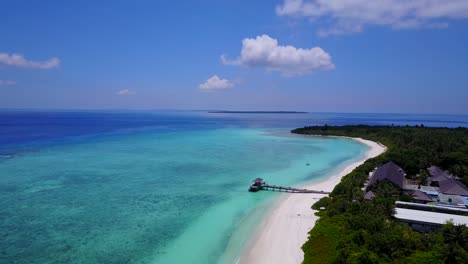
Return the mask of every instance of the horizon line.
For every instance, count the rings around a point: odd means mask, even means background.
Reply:
[[[188,109],[166,108],[142,109],[111,108],[94,109],[90,108],[1,108],[0,106],[0,111],[44,111],[56,112],[60,111],[71,112],[112,112],[116,111],[139,112],[147,112],[156,111],[167,112],[171,111],[178,112],[233,112],[240,112],[238,113],[247,112],[259,112],[257,113],[266,112],[297,112],[311,114],[368,114],[391,115],[432,115],[455,116],[468,116],[468,113],[438,113],[404,112],[364,112],[358,111],[356,112],[352,111],[348,112],[338,111],[317,111],[295,110],[236,110],[214,109]]]

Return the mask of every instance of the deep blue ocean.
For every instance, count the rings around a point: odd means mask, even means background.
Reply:
[[[307,125],[352,125],[356,124],[377,125],[421,125],[436,127],[468,127],[468,115],[433,115],[411,114],[363,114],[329,113],[283,114],[212,114],[205,111],[117,111],[110,112],[98,111],[77,112],[69,111],[38,111],[16,110],[0,110],[0,148],[4,151],[9,150],[14,151],[19,147],[25,147],[29,144],[58,143],[74,137],[87,136],[96,136],[109,133],[130,133],[148,130],[159,131],[216,129],[221,127],[258,128],[283,128],[288,130]]]
[[[324,178],[331,175],[340,168],[362,157],[368,147],[351,140],[339,138],[301,137],[289,135],[291,129],[308,125],[345,125],[349,124],[445,126],[449,127],[468,126],[468,116],[452,115],[352,114],[320,113],[296,114],[216,114],[203,111],[36,111],[0,110],[0,263],[233,263],[261,218],[264,209],[281,194],[271,192],[247,193],[247,188],[253,178],[261,177],[273,184],[292,186]]]

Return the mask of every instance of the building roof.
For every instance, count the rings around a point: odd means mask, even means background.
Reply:
[[[403,188],[404,184],[405,173],[404,173],[403,169],[394,163],[393,162],[389,162],[379,167],[378,167],[372,176],[369,182],[369,186],[374,184],[378,181],[387,180],[395,184],[401,188]]]
[[[436,196],[440,195],[439,194],[439,192],[437,191],[424,190],[420,190],[423,192],[429,195]]]
[[[468,208],[468,197],[461,197],[462,200],[466,208],[467,206]]]
[[[406,190],[419,191],[423,192],[427,194],[433,195],[437,195],[438,193],[439,188],[438,187],[422,185],[418,184],[405,184],[404,189]]]
[[[410,209],[427,211],[443,213],[454,214],[468,214],[468,209],[457,206],[448,206],[444,204],[426,204],[414,203],[410,202],[396,201],[395,204],[397,208],[405,208]]]
[[[464,201],[463,201],[461,196],[457,195],[439,194],[439,204],[443,206],[444,204],[453,205],[460,205],[464,206]]]
[[[369,191],[365,193],[364,198],[367,200],[372,200],[375,196],[375,194],[371,191]]]
[[[409,209],[401,208],[395,208],[395,218],[402,220],[418,222],[424,223],[437,224],[441,225],[447,223],[445,222],[451,221],[457,225],[468,225],[468,216],[459,215],[443,213],[425,211]]]
[[[442,174],[441,174],[437,176],[433,176],[429,178],[429,181],[434,182],[440,182],[450,179],[448,176],[449,175],[444,173]]]
[[[446,181],[439,182],[439,192],[445,194],[451,194],[455,195],[468,196],[468,188],[462,183],[454,179],[449,178],[451,179],[444,180]]]
[[[431,166],[428,170],[431,177],[430,176],[429,181],[434,181],[439,182],[444,181],[448,179],[453,178],[448,172],[444,170],[439,167],[435,166]]]
[[[438,176],[444,172],[440,167],[434,166],[432,166],[428,168],[429,174],[433,177]]]
[[[417,190],[418,191],[414,191],[412,195],[412,198],[419,201],[432,202],[432,197],[425,193],[421,191]]]

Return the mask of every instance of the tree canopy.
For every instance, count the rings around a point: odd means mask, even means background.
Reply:
[[[468,228],[464,226],[456,226],[450,223],[443,226],[442,231],[429,234],[418,233],[393,218],[396,200],[412,200],[406,195],[401,193],[398,187],[388,182],[380,182],[370,188],[375,195],[372,201],[365,200],[361,189],[368,177],[368,173],[378,166],[390,161],[395,162],[405,170],[409,177],[422,182],[428,180],[427,168],[435,164],[458,176],[463,183],[468,184],[468,128],[430,128],[422,126],[372,126],[358,125],[356,126],[314,126],[295,129],[293,133],[312,135],[325,135],[357,137],[382,143],[389,148],[387,152],[366,162],[344,177],[329,196],[321,199],[313,206],[321,217],[310,232],[309,240],[302,246],[305,256],[304,263],[465,263],[468,258]]]

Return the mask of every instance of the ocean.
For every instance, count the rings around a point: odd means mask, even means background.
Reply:
[[[0,263],[232,263],[260,222],[265,211],[281,194],[273,192],[248,193],[247,189],[253,179],[260,177],[272,184],[294,186],[326,178],[342,167],[362,157],[367,147],[351,140],[338,138],[304,137],[289,135],[288,130],[307,125],[344,125],[348,124],[445,126],[449,127],[468,126],[468,116],[377,114],[342,114],[320,113],[296,114],[217,114],[200,111],[49,111],[0,110]]]

